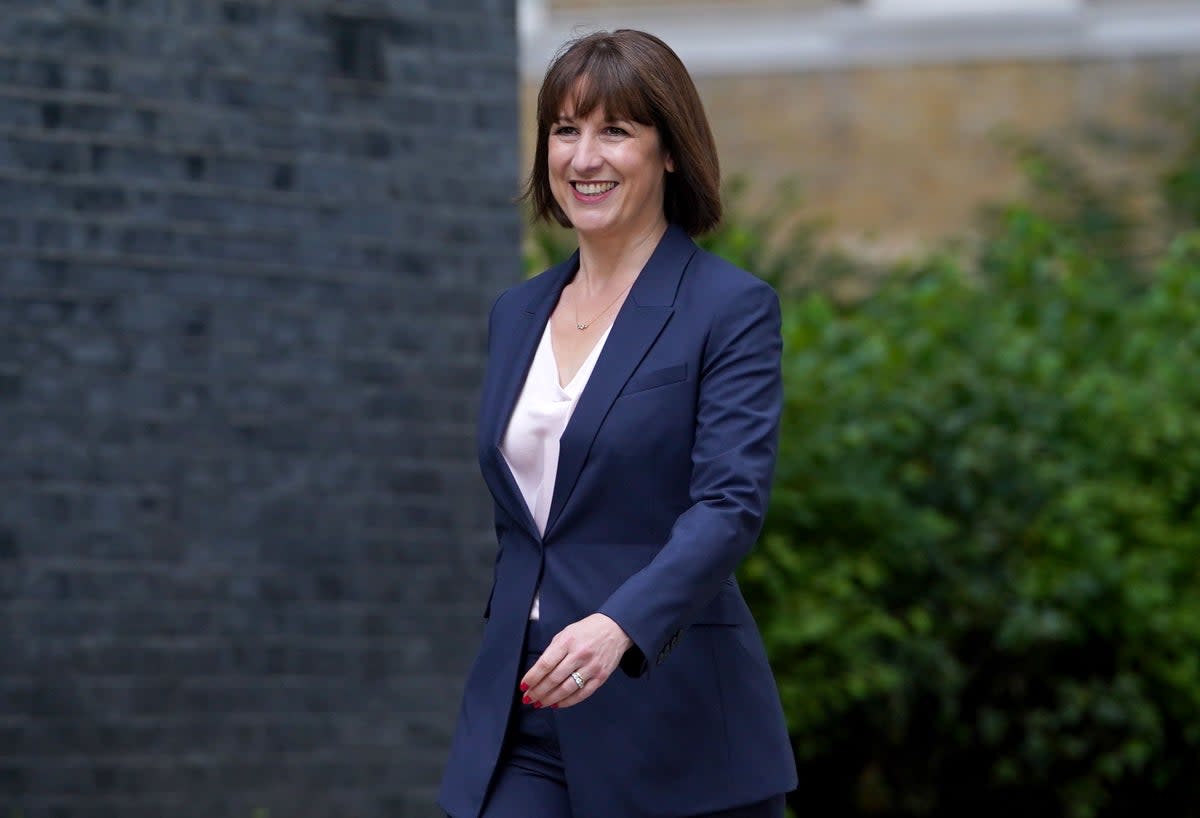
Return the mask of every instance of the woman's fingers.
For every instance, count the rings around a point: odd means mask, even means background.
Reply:
[[[531,690],[531,706],[552,707],[564,707],[584,701],[607,680],[607,675],[602,670],[591,665],[581,665],[577,671],[584,684],[581,688],[571,673],[565,670],[562,674],[553,671],[547,678],[547,687]],[[563,661],[558,667],[565,668],[569,661]],[[561,681],[556,681],[560,675],[565,676]]]
[[[564,709],[580,703],[584,701],[588,698],[599,688],[599,684],[593,687],[590,681],[582,690],[575,686],[573,681],[568,680],[571,685],[565,696],[553,705],[556,709]]]
[[[537,707],[567,707],[585,700],[608,679],[631,641],[621,628],[612,619],[600,614],[595,614],[568,626],[556,635],[543,654],[520,681],[525,704]],[[571,673],[577,673],[582,683],[582,688]]]
[[[547,648],[543,654],[527,672],[520,682],[520,688],[524,695],[523,701],[528,704],[539,702],[538,696],[547,694],[555,682],[547,682],[548,677],[558,666],[567,654],[566,648],[556,637]]]
[[[579,673],[584,682],[584,690],[588,687],[591,678],[599,675],[590,650],[573,645],[568,639],[564,639],[565,644],[557,649],[553,642],[536,664],[535,668],[545,660],[548,666],[553,663],[537,681],[530,679],[525,695],[534,706],[551,706],[560,702],[569,693],[580,689],[571,673]]]
[[[579,673],[584,680],[584,686],[580,688],[573,677],[569,676],[565,682],[556,691],[560,697],[550,705],[560,709],[580,703],[590,697],[607,679],[609,674],[604,674],[600,671],[596,671],[596,676],[589,678],[584,670]]]

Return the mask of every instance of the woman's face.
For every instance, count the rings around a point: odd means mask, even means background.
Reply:
[[[657,129],[653,126],[621,119],[612,119],[598,106],[586,117],[577,117],[571,107],[566,107],[551,127],[548,136],[548,161],[551,191],[579,235],[600,238],[633,238],[664,223],[664,174],[674,169],[672,159],[663,151]]]

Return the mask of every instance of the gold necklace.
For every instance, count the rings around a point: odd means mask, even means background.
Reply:
[[[608,311],[616,302],[620,298],[631,288],[636,279],[636,276],[613,300],[598,313],[586,322],[580,323],[578,319],[578,303],[577,300],[574,306],[576,324],[576,328],[581,331],[585,330],[594,322]]]

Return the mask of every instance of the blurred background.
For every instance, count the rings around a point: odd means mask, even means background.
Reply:
[[[643,27],[671,43],[694,74],[715,130],[727,184],[728,220],[704,245],[773,282],[784,300],[786,404],[775,490],[764,535],[740,575],[772,656],[801,769],[796,816],[1200,816],[1200,3],[1195,0],[691,0],[0,0],[0,686],[0,816],[429,817],[495,549],[472,441],[488,308],[497,292],[569,252],[569,233],[525,224],[513,200],[532,149],[533,100],[545,65],[566,38],[598,28]]]
[[[672,43],[695,76],[717,135],[731,213],[704,245],[772,281],[784,298],[786,407],[772,505],[762,539],[741,570],[740,581],[764,633],[791,727],[802,783],[789,802],[795,816],[1065,816],[1200,815],[1200,269],[1200,3],[1106,0],[909,0],[620,3],[616,0],[530,0],[521,4],[523,157],[529,162],[537,78],[561,41],[596,27],[644,27]],[[524,234],[526,269],[538,271],[571,247],[565,232],[536,226]]]
[[[1100,181],[1135,181],[1158,172],[1163,152],[1178,147],[1185,136],[1162,120],[1162,104],[1185,96],[1200,69],[1200,4],[1187,0],[749,0],[733,3],[715,0],[523,0],[518,3],[522,25],[522,157],[531,157],[536,89],[549,58],[574,32],[625,26],[657,32],[674,46],[696,79],[714,128],[725,176],[743,177],[758,192],[785,179],[800,185],[808,212],[829,222],[827,239],[867,257],[895,259],[929,244],[973,230],[980,205],[1014,196],[1023,187],[1019,158],[1005,137],[1050,140],[1079,148],[1114,143],[1128,150],[1108,153],[1088,167]]]

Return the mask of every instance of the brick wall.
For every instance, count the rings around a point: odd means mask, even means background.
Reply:
[[[487,307],[497,290],[517,279],[516,55],[513,0],[458,0],[454,3],[290,0],[5,0],[0,5],[0,627],[0,814],[6,818],[429,817],[464,671],[475,644],[494,546],[472,444]]]

